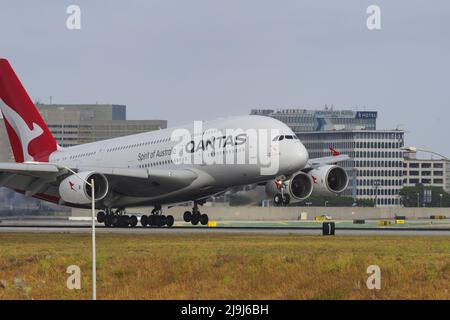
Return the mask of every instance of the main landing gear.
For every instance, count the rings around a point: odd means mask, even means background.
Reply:
[[[174,217],[171,215],[166,216],[162,214],[162,211],[161,206],[154,206],[156,207],[152,210],[151,215],[148,216],[144,215],[141,217],[141,223],[143,227],[149,226],[160,227],[166,226],[168,227],[172,227],[174,223]]]
[[[136,227],[138,223],[138,219],[136,215],[127,215],[124,209],[110,210],[112,209],[102,209],[97,214],[97,221],[100,223],[104,223],[106,227],[125,228],[132,228]],[[165,226],[169,227],[173,226],[174,222],[174,217],[170,215],[164,216],[162,213],[161,207],[157,205],[152,211],[151,215],[142,215],[140,220],[143,227],[150,226],[161,227]]]
[[[106,227],[116,227],[125,228],[129,227],[133,228],[137,226],[138,218],[134,215],[127,215],[124,209],[110,210],[112,209],[106,209],[100,210],[97,214],[97,221],[100,223],[104,223]]]
[[[201,214],[198,208],[198,204],[194,201],[194,206],[192,210],[192,212],[188,211],[185,212],[183,216],[185,222],[191,222],[193,226],[194,225],[198,225],[200,223],[203,225],[207,225],[209,221],[209,217],[205,214]]]

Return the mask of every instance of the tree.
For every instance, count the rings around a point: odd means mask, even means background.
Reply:
[[[399,193],[402,198],[402,202],[405,207],[440,207],[442,204],[442,207],[450,207],[450,194],[443,190],[443,188],[439,187],[424,186],[423,184],[418,184],[413,187],[403,187]],[[427,193],[429,194],[431,191],[431,197],[427,197]]]
[[[307,199],[306,200],[299,203],[294,203],[291,205],[296,206],[308,206],[309,203],[311,203],[311,206],[318,206],[341,207],[345,207],[352,206],[354,202],[352,197],[340,196],[329,196],[331,197],[323,196],[312,196]]]
[[[357,206],[360,207],[374,207],[375,205],[374,200],[370,199],[358,199],[356,202]]]

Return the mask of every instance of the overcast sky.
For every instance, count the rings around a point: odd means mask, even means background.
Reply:
[[[83,1],[0,1],[0,55],[9,59],[32,98],[47,104],[51,95],[54,103],[114,103],[128,105],[128,119],[167,119],[170,126],[197,120],[232,115],[248,114],[251,108],[271,108],[294,107],[321,108],[326,104],[341,108],[379,110],[378,128],[394,128],[401,126],[407,130],[407,143],[432,149],[450,156],[450,4],[449,0],[420,1],[416,0],[290,1],[239,0]],[[66,28],[66,7],[75,3],[81,7],[81,30],[71,31]],[[372,3],[381,7],[381,30],[369,31],[366,26],[366,9]]]

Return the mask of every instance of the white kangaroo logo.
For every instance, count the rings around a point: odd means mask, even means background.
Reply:
[[[28,126],[21,116],[11,108],[0,98],[0,108],[4,116],[15,132],[19,138],[21,142],[24,157],[25,161],[34,161],[33,157],[29,154],[28,149],[29,143],[33,140],[40,136],[44,133],[43,129],[38,125],[36,123],[32,123],[32,131]]]

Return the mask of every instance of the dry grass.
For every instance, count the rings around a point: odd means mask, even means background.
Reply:
[[[123,235],[99,234],[98,239],[98,298],[103,299],[374,299],[450,299],[450,237],[341,237],[327,237],[284,235],[239,235],[233,234],[175,235],[171,234]],[[91,291],[90,235],[70,234],[35,234],[1,233],[0,238],[0,299],[89,299]],[[79,265],[82,270],[82,289],[70,291],[66,287],[66,268],[71,264]],[[367,290],[366,284],[366,268],[373,264],[380,265],[382,272],[382,290]]]

